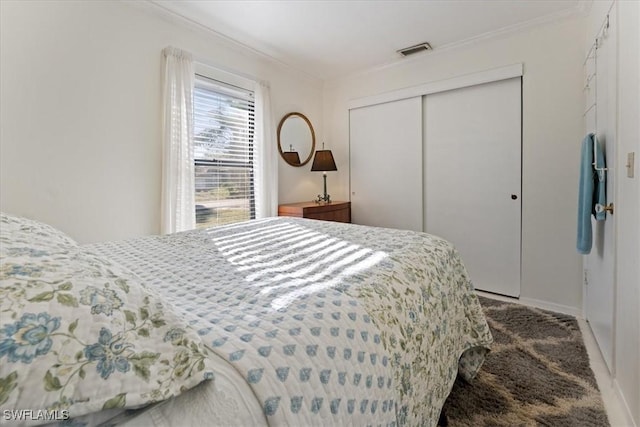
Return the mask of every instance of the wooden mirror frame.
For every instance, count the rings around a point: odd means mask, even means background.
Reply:
[[[277,137],[278,149],[281,156],[286,163],[290,165],[295,167],[299,167],[303,166],[308,163],[311,159],[315,151],[315,133],[312,125],[308,118],[304,114],[297,112],[292,112],[285,115],[280,121],[277,130]],[[311,133],[311,148],[309,153],[307,157],[299,163],[293,163],[288,160],[284,154],[282,147],[281,134],[281,130],[286,120],[293,116],[297,116],[301,118],[305,121],[308,126]]]

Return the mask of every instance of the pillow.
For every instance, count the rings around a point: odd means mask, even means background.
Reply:
[[[4,213],[0,213],[0,228],[2,231],[2,238],[3,250],[8,249],[3,246],[11,244],[14,249],[23,251],[32,246],[38,246],[40,250],[65,250],[78,246],[78,243],[61,231],[47,224],[33,220],[9,215]],[[4,239],[10,237],[13,241],[7,241]]]
[[[166,399],[213,377],[206,349],[197,333],[161,298],[142,285],[133,273],[68,241],[56,231],[30,221],[2,216],[0,234],[0,410],[58,411],[64,417],[75,417],[105,409],[135,407]],[[36,233],[36,237],[25,234]]]

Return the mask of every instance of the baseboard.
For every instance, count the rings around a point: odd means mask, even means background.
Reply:
[[[582,310],[578,308],[544,301],[534,299],[524,298],[520,298],[520,302],[523,304],[542,309],[570,315],[575,317],[582,318]]]
[[[507,302],[517,303],[537,308],[551,311],[565,314],[580,318],[584,318],[581,309],[564,305],[533,299],[520,297],[518,298],[507,297],[478,290],[476,290],[476,293],[482,296]]]
[[[631,410],[618,383],[617,379],[613,379],[613,388],[620,402],[626,417],[626,422],[629,427],[638,427],[633,418]]]

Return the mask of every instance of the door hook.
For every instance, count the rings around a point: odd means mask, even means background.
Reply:
[[[614,212],[614,206],[612,202],[611,204],[605,205],[597,204],[595,205],[595,209],[596,213],[606,212],[610,214],[613,214]]]

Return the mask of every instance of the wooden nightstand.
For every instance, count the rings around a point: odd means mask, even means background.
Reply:
[[[284,216],[299,217],[313,219],[350,223],[351,219],[350,202],[337,201],[329,203],[303,202],[278,205],[278,216]]]

